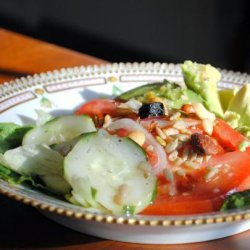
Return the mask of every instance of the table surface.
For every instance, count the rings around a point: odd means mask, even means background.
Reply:
[[[171,245],[148,245],[124,243],[101,239],[79,233],[57,224],[46,218],[35,209],[0,195],[0,249],[21,249],[39,249],[43,248],[50,249],[118,249],[176,249],[183,250],[190,249],[194,250],[203,249],[210,250],[221,249],[236,250],[250,249],[250,231],[245,232],[231,237],[207,242],[191,244]],[[107,63],[103,60],[96,58],[34,39],[2,29],[0,29],[0,83],[19,77],[64,67],[70,67],[74,66]]]

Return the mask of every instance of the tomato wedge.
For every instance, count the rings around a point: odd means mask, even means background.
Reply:
[[[204,213],[219,210],[220,207],[222,203],[223,199],[219,197],[217,198],[211,199],[208,197],[204,197],[203,199],[199,197],[195,197],[193,194],[189,194],[185,196],[184,195],[180,195],[172,197],[167,198],[163,196],[157,197],[155,201],[140,213],[140,214],[145,215],[184,215]]]
[[[104,99],[94,99],[82,105],[75,113],[79,115],[84,114],[86,114],[92,117],[96,116],[101,119],[107,114],[111,116],[111,117],[128,116],[135,115],[131,110],[122,108],[119,108],[120,102],[114,101],[116,100]]]
[[[203,167],[200,171],[200,173],[195,172],[190,179],[193,180],[192,189],[173,197],[166,194],[159,195],[141,214],[150,215],[170,215],[193,214],[208,212],[218,211],[222,204],[227,193],[231,191],[242,191],[250,188],[250,147],[245,152],[235,151],[213,156]],[[208,180],[208,172],[203,170],[210,168],[218,169],[218,171],[214,170],[214,175]]]
[[[112,116],[117,114],[117,108],[118,104],[117,102],[113,100],[103,99],[94,99],[82,105],[75,113],[79,115],[84,114],[90,115],[92,117],[96,115],[97,116],[100,118],[102,118],[106,115],[104,114],[108,114]]]
[[[239,145],[242,141],[246,140],[246,138],[241,134],[237,131],[233,129],[230,125],[221,119],[217,119],[213,129],[213,137],[216,138],[220,145],[230,150],[237,150]]]

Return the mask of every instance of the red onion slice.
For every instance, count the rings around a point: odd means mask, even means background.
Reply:
[[[163,148],[162,147],[155,139],[144,127],[133,120],[128,118],[122,118],[111,123],[108,128],[110,130],[116,130],[122,128],[123,128],[129,131],[140,131],[144,134],[146,138],[146,142],[148,145],[152,145],[157,156],[157,162],[153,168],[156,175],[162,173],[163,169],[169,166],[167,159],[166,154]]]

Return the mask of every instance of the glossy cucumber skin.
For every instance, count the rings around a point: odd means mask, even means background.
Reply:
[[[138,96],[140,96],[146,93],[146,92],[153,91],[157,90],[162,86],[169,84],[169,83],[166,79],[164,82],[160,83],[155,83],[143,85],[126,92],[122,94],[117,97],[116,96],[116,100],[121,101],[128,101],[129,99],[136,98]]]
[[[59,144],[72,139],[80,135],[81,134],[89,132],[96,131],[95,125],[90,117],[86,115],[70,115],[66,116],[63,116],[55,118],[48,122],[43,125],[35,127],[27,132],[24,137],[22,143],[23,145],[32,144],[44,144],[48,145]]]

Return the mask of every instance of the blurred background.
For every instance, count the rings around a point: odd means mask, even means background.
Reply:
[[[114,0],[73,0],[69,1],[51,0],[0,0],[0,26],[27,35],[82,52],[113,62],[124,61],[154,61],[178,63],[188,59],[203,63],[209,63],[221,68],[250,72],[250,1],[246,0],[145,0],[128,0],[124,1]]]

